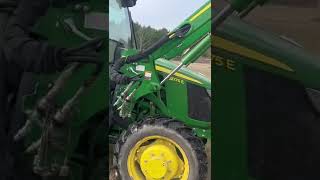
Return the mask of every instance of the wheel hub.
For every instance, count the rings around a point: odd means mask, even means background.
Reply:
[[[141,167],[141,169],[145,176],[151,179],[170,179],[176,176],[179,171],[179,164],[181,164],[182,163],[176,151],[174,146],[167,142],[165,142],[161,140],[157,140],[156,142],[144,148],[144,149],[141,154],[140,162],[139,163]]]
[[[163,160],[164,159],[159,159],[155,158],[157,159],[152,159],[151,161],[145,162],[143,167],[142,168],[142,169],[144,173],[152,178],[157,179],[161,178],[165,176],[168,170],[167,166]]]
[[[187,180],[189,172],[189,162],[185,153],[181,147],[176,143],[170,139],[165,137],[159,136],[149,136],[136,143],[134,147],[130,151],[128,158],[127,164],[128,168],[128,173],[132,179],[142,179],[153,180],[176,179]]]

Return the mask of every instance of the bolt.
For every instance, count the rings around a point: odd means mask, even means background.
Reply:
[[[146,163],[148,163],[148,161],[146,160],[143,161]]]
[[[170,160],[168,161],[167,162],[167,163],[171,163],[173,161]]]

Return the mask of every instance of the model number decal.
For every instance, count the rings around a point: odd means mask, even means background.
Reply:
[[[184,84],[184,80],[173,77],[170,77],[169,79],[170,81],[174,81],[179,83]]]
[[[223,58],[219,56],[212,56],[214,65],[221,67],[223,67],[227,69],[228,70],[235,71],[236,69],[236,62],[232,60]]]

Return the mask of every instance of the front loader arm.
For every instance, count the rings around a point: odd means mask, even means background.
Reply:
[[[157,59],[161,57],[169,60],[173,58],[181,56],[185,54],[197,44],[207,35],[212,32],[212,26],[215,30],[215,26],[219,26],[225,19],[235,11],[239,13],[239,16],[243,16],[248,13],[254,8],[258,5],[264,5],[268,0],[230,0],[230,5],[225,8],[221,13],[224,17],[219,16],[211,17],[211,1],[209,1],[200,8],[184,21],[175,29],[167,35],[170,40],[166,43],[165,43],[152,54],[153,58]],[[185,30],[183,35],[178,38],[174,38],[177,33],[179,33],[180,28]]]
[[[170,38],[174,36],[179,29],[183,28],[187,29],[186,33],[182,36],[171,40],[165,44],[152,54],[153,58],[157,59],[161,57],[169,60],[173,58],[181,56],[184,54],[196,44],[205,36],[211,32],[211,2],[209,1],[184,21],[174,30],[166,35]]]

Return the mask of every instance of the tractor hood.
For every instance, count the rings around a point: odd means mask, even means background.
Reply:
[[[317,78],[320,77],[320,59],[317,57],[307,52],[296,44],[282,38],[276,34],[268,33],[252,25],[245,22],[237,17],[230,17],[223,25],[218,28],[217,32],[213,37],[213,53],[216,55],[232,59],[236,61],[240,60],[243,64],[263,70],[283,75],[291,79],[297,80],[309,87],[320,89],[320,80]]]
[[[203,75],[199,73],[194,72],[187,68],[182,68],[174,75],[177,77],[189,82],[203,87],[209,90],[211,90],[211,81]],[[161,58],[157,60],[156,61],[156,70],[160,72],[165,74],[169,74],[171,71],[177,67],[177,65],[165,59],[161,59]]]

